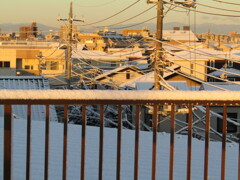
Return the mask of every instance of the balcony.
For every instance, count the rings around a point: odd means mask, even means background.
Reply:
[[[227,129],[228,119],[227,114],[230,107],[239,107],[240,103],[240,93],[228,91],[195,92],[167,91],[110,91],[88,90],[84,91],[51,90],[32,91],[24,90],[0,90],[0,104],[4,106],[3,131],[2,134],[3,140],[0,140],[0,147],[3,146],[3,159],[0,158],[2,166],[0,174],[1,179],[1,173],[4,180],[19,179],[77,179],[71,175],[72,171],[68,170],[76,166],[77,170],[76,172],[78,179],[84,180],[85,179],[135,179],[167,179],[171,180],[176,179],[219,179],[223,180],[228,179],[240,179],[240,152],[238,143],[228,143]],[[214,106],[222,107],[222,125],[221,142],[211,142],[210,125],[211,117],[210,108]],[[193,115],[194,107],[202,105],[206,110],[205,117],[204,142],[193,138]],[[178,136],[176,133],[176,107],[183,106],[188,108],[187,132],[187,136]],[[170,134],[158,133],[159,108],[167,105],[170,110]],[[124,130],[122,124],[122,105],[133,105],[135,108],[134,114],[135,130]],[[107,105],[116,105],[118,108],[117,128],[108,128],[104,127],[104,107]],[[144,106],[153,107],[153,117],[152,121],[151,132],[144,132],[140,131],[141,121],[141,108]],[[87,112],[86,107],[90,105],[98,105],[100,114],[99,119],[99,127],[87,127]],[[81,111],[82,115],[81,125],[73,125],[68,123],[68,109],[69,105],[82,105]],[[64,105],[63,123],[57,123],[53,126],[50,122],[49,109],[50,105]],[[45,118],[46,116],[46,122],[33,122],[31,119],[31,105],[45,105],[46,109]],[[27,120],[14,120],[12,109],[12,105],[27,105]],[[44,132],[38,138],[43,138],[42,145],[37,146],[37,151],[42,153],[36,154],[35,150],[38,143],[34,134],[38,131],[43,129]],[[79,146],[73,146],[79,149],[79,155],[73,156],[75,149],[70,146],[74,138],[79,140]],[[52,148],[58,143],[61,143],[60,160],[53,157],[57,154]],[[20,146],[16,136],[19,132],[24,134],[25,144]],[[179,149],[186,149],[185,157],[179,157],[183,159],[179,165],[178,160]],[[55,133],[62,129],[57,142],[52,142],[51,137]],[[23,163],[19,163],[16,159],[22,152],[25,154]],[[39,156],[42,163],[42,166],[35,166],[34,161]],[[116,153],[114,163],[108,161],[113,151]],[[59,171],[55,172],[52,169],[54,163]],[[213,150],[210,149],[213,145],[222,147]],[[180,139],[186,139],[186,143],[179,144]],[[203,144],[201,149],[196,150],[198,144]],[[215,159],[210,158],[209,154],[214,154]],[[165,141],[164,136],[168,137],[168,143]],[[76,137],[73,131],[78,133],[79,137]],[[90,138],[97,135],[97,146],[95,142],[96,137]],[[92,150],[91,143],[96,145]],[[124,142],[132,140],[128,145]],[[22,127],[20,123],[24,123],[26,126]],[[109,138],[112,138],[110,143],[108,142]],[[70,163],[80,161],[76,164]],[[227,161],[232,158],[234,161]],[[147,149],[142,149],[144,145]],[[234,162],[234,164],[229,164],[229,162]],[[90,162],[94,159],[94,163]],[[129,152],[129,147],[132,147]]]

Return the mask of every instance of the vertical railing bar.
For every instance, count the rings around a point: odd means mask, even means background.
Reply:
[[[225,169],[226,153],[226,141],[227,125],[227,107],[225,104],[223,107],[223,117],[222,132],[222,154],[221,169],[221,180],[225,180]]]
[[[100,105],[100,124],[99,139],[99,180],[102,180],[103,178],[103,156],[104,140],[104,105]]]
[[[12,112],[11,105],[4,105],[4,166],[3,170],[4,174],[4,180],[11,180],[12,178],[12,168],[11,170],[12,164],[12,120],[11,116]]]
[[[173,177],[174,161],[174,140],[175,136],[174,138],[175,134],[175,106],[173,103],[171,106],[171,128],[170,133],[171,131],[170,144],[170,156],[169,171],[169,180],[173,180],[173,179],[174,175]]]
[[[63,141],[63,160],[62,179],[65,180],[66,180],[67,174],[67,144],[68,128],[68,105],[64,105],[64,130],[63,134],[64,132]]]
[[[240,142],[239,140],[239,145],[238,158],[238,180],[240,180]]]
[[[116,179],[119,180],[121,179],[121,141],[122,135],[121,137],[122,133],[122,108],[120,104],[118,107],[118,127],[117,142],[117,163],[116,168],[117,166],[116,171]]]
[[[134,180],[138,180],[138,170],[139,154],[139,139],[140,123],[140,106],[138,105],[136,105],[136,113],[135,128],[135,151],[134,166]]]
[[[82,105],[82,130],[81,145],[81,176],[80,174],[81,180],[84,180],[85,178],[85,154],[86,146],[85,148],[86,144],[86,105]]]
[[[49,120],[50,122],[49,115],[49,105],[46,105],[46,115],[45,130],[45,159],[44,174],[44,180],[48,180],[48,170],[49,154]]]
[[[27,106],[27,137],[26,142],[27,140],[26,147],[27,145],[26,150],[27,150],[26,155],[26,180],[30,180],[30,165],[31,157],[30,159],[31,155],[31,106],[29,103]]]
[[[205,148],[204,163],[204,180],[208,180],[208,171],[209,155],[209,148],[210,132],[210,108],[208,104],[206,107],[206,119],[205,134]]]
[[[152,180],[155,180],[156,178],[156,159],[157,155],[156,157],[157,151],[157,130],[158,114],[158,105],[156,104],[154,104],[153,120],[152,125],[153,137],[152,152]]]
[[[192,112],[192,105],[189,105],[189,111],[188,126],[188,143],[187,158],[187,180],[191,180],[191,167],[192,151],[192,119],[193,121],[192,117],[193,119]]]

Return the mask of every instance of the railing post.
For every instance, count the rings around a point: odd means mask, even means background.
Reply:
[[[157,154],[156,156],[157,152],[157,132],[158,116],[158,107],[160,107],[156,104],[154,104],[153,119],[152,125],[153,129],[152,128],[153,133],[153,137],[152,152],[152,180],[155,180],[156,178],[156,162]]]
[[[64,129],[63,144],[63,160],[62,179],[65,180],[67,179],[67,144],[68,128],[68,105],[64,105]]]
[[[11,169],[12,165],[12,155],[11,157],[12,149],[12,126],[11,109],[11,105],[5,105],[4,108],[4,170],[3,168],[4,174],[4,180],[11,180],[12,178],[12,173]]]
[[[191,180],[191,167],[192,151],[192,123],[193,119],[191,118],[193,118],[192,113],[192,105],[189,105],[189,111],[188,126],[188,142],[187,157],[187,180]]]
[[[205,135],[205,149],[204,164],[204,180],[208,180],[208,170],[209,154],[209,147],[210,131],[210,109],[209,105],[207,105],[206,110],[206,120]]]
[[[173,180],[173,176],[174,162],[174,144],[175,128],[175,106],[173,103],[171,106],[171,129],[170,133],[171,131],[170,144],[170,155],[169,170],[169,180]]]
[[[81,145],[81,176],[80,174],[81,180],[84,180],[85,178],[85,154],[86,146],[85,148],[86,144],[86,105],[82,105],[82,130]]]
[[[227,107],[225,104],[223,107],[223,117],[222,132],[222,154],[221,169],[221,180],[225,180],[225,169],[226,153],[226,141],[227,125]]]
[[[28,105],[27,108],[27,146],[26,150],[27,148],[26,157],[26,180],[30,180],[30,171],[31,157],[30,159],[31,155],[31,105]]]
[[[99,139],[99,180],[102,180],[103,178],[103,153],[104,137],[104,105],[100,105],[100,124]]]
[[[136,113],[135,128],[135,151],[134,166],[134,180],[138,180],[138,169],[139,153],[139,139],[140,123],[140,106],[138,105],[136,105]]]
[[[44,174],[44,180],[48,180],[48,172],[49,168],[48,170],[49,153],[49,120],[50,122],[49,115],[49,105],[46,105],[46,115],[45,130],[45,159]]]
[[[118,107],[118,127],[117,142],[117,163],[116,167],[117,165],[116,172],[116,180],[120,180],[121,178],[121,147],[122,131],[122,109],[120,104]]]

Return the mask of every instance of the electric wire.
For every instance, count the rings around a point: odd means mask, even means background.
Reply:
[[[236,5],[240,5],[240,3],[235,3],[221,0],[211,0],[214,1],[227,4]]]
[[[240,62],[233,59],[227,58],[228,57],[224,58],[217,55],[205,52],[200,50],[196,48],[195,50],[199,52],[196,52],[196,54],[203,55],[207,55],[211,57],[219,59],[226,60],[239,64],[240,64]],[[162,41],[158,40],[154,38],[148,37],[148,39],[152,39],[153,40],[158,41],[169,46],[177,48],[177,49],[190,52],[190,50],[185,49],[178,47],[175,46],[168,43],[166,43]],[[177,42],[188,47],[192,49],[194,49],[193,47],[189,46],[188,46],[177,40],[171,39],[172,40]]]
[[[228,91],[227,89],[216,86],[212,84],[206,82],[202,80],[196,78],[192,76],[185,73],[185,74],[179,72],[171,69],[172,68],[165,67],[172,72],[174,72],[180,75],[188,78],[201,83],[204,84],[214,87],[221,90]]]
[[[114,29],[123,29],[127,28],[132,27],[143,24],[144,23],[148,22],[157,18],[157,16],[153,17],[144,21],[142,21],[142,22],[131,25],[121,27],[115,28],[111,28]]]
[[[224,73],[231,74],[233,75],[240,76],[240,74],[235,73],[231,72],[216,68],[211,66],[205,65],[195,62],[192,63],[194,63],[198,65],[213,69],[219,71],[223,72]],[[188,59],[181,56],[175,54],[169,51],[167,52],[172,55],[188,61],[190,61],[193,62],[192,61]],[[186,50],[185,49],[178,47],[175,46],[168,43],[164,43],[163,41],[159,41],[163,44],[178,48],[182,50]],[[187,50],[185,51],[192,52],[188,50]],[[158,41],[160,40],[154,39],[157,41]],[[231,80],[230,82],[232,82]]]
[[[202,11],[190,8],[183,6],[178,5],[173,2],[174,3],[171,3],[167,1],[164,0],[163,2],[168,4],[171,5],[184,9],[197,12],[199,13],[213,15],[217,16],[230,17],[239,18],[240,16],[240,15],[228,14],[213,13],[205,11]]]
[[[80,5],[79,3],[75,2],[73,3],[76,4],[80,7],[85,7],[89,8],[96,7],[100,7],[105,6],[114,2],[118,0],[111,0],[111,1],[104,3],[96,5]]]
[[[240,10],[229,9],[217,7],[216,6],[212,6],[205,4],[197,2],[195,2],[195,4],[206,7],[219,10],[227,11],[234,12],[238,12],[239,14]]]
[[[118,12],[108,17],[98,21],[91,23],[82,25],[82,26],[86,26],[101,23],[99,22],[103,22],[116,16],[127,10],[133,6],[140,2],[140,0],[138,0],[136,1],[125,8]]]
[[[155,7],[157,6],[155,5],[154,5],[149,8],[145,10],[140,13],[129,18],[119,22],[113,24],[98,26],[90,26],[93,27],[99,28],[104,27],[109,27],[118,25],[126,22],[138,17],[143,14],[149,11]]]

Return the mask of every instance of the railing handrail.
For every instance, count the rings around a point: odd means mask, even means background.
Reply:
[[[128,90],[129,91],[123,90],[0,90],[0,104],[58,104],[64,101],[64,104],[73,104],[81,102],[87,105],[90,104],[130,104],[134,101],[134,104],[149,103],[160,103],[189,104],[193,103],[196,105],[208,105],[206,104],[215,105],[240,105],[240,92],[236,91],[159,91],[151,90],[153,91],[143,90],[136,91]]]

